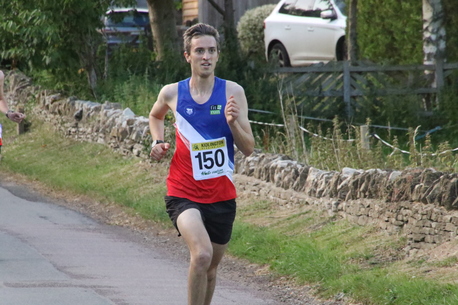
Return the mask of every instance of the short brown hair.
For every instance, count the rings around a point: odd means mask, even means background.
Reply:
[[[192,38],[201,36],[206,35],[213,36],[216,40],[218,52],[220,49],[220,37],[218,32],[213,26],[203,23],[199,23],[192,26],[185,31],[183,35],[184,45],[184,51],[189,54],[191,50],[191,42]]]

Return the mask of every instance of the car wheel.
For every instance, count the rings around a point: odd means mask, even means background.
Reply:
[[[347,48],[346,43],[344,38],[340,38],[338,42],[336,48],[336,57],[337,61],[342,61],[347,60]]]
[[[280,43],[275,43],[272,47],[269,53],[269,61],[273,62],[276,66],[283,67],[288,67],[290,66],[290,62],[288,54],[284,46]]]

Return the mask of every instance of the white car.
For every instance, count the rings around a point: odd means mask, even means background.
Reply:
[[[321,62],[328,62],[332,60],[343,60],[346,56],[345,38],[346,18],[344,14],[345,6],[344,0],[281,0],[272,12],[264,21],[264,39],[267,61],[276,61],[277,65],[283,67],[308,65]]]

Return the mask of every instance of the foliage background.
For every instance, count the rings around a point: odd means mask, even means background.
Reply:
[[[387,0],[383,1],[375,0],[358,1],[357,20],[358,43],[360,50],[360,54],[361,58],[370,60],[374,62],[396,64],[418,64],[422,63],[422,1],[414,0]]]
[[[274,4],[260,6],[249,10],[241,17],[237,26],[238,38],[240,44],[241,50],[248,58],[256,60],[265,60],[264,31],[263,22],[277,5]]]
[[[422,1],[416,0],[387,0],[383,1],[373,0],[358,1],[358,29],[358,44],[360,48],[360,54],[362,59],[367,59],[379,63],[402,64],[422,64],[423,56],[422,44],[423,40],[422,33]],[[454,62],[458,60],[458,7],[456,1],[452,0],[442,0],[444,12],[444,19],[447,36],[447,58],[449,62]]]
[[[136,114],[146,116],[161,87],[165,84],[189,77],[189,68],[184,60],[166,59],[158,61],[155,53],[144,46],[135,49],[122,47],[106,59],[106,49],[97,30],[101,25],[100,19],[111,1],[69,0],[39,0],[35,1],[19,0],[12,1],[0,0],[4,16],[0,21],[0,45],[1,67],[17,68],[34,77],[35,82],[70,95],[99,102],[112,101],[132,109]],[[434,134],[433,144],[446,140],[452,145],[458,145],[458,127],[457,77],[452,74],[436,108],[430,110],[433,115],[421,116],[423,100],[420,95],[383,97],[369,96],[362,102],[351,120],[347,120],[341,98],[313,99],[302,96],[288,96],[280,81],[283,76],[273,73],[266,62],[263,47],[262,19],[269,13],[269,5],[248,11],[239,24],[240,53],[232,44],[224,44],[217,70],[217,75],[240,83],[245,89],[250,108],[259,112],[250,111],[250,120],[270,123],[284,123],[282,99],[291,101],[299,106],[292,114],[332,120],[336,115],[343,123],[343,131],[351,124],[362,124],[369,119],[375,124],[412,128],[422,125],[422,130],[426,131],[440,125],[442,130]],[[422,2],[417,0],[389,1],[366,0],[358,2],[358,41],[361,52],[361,58],[379,64],[422,64]],[[447,33],[447,53],[449,62],[458,60],[458,7],[455,0],[443,0]],[[288,141],[285,130],[256,125],[254,129],[264,147],[269,147],[268,143]],[[332,122],[319,122],[301,119],[301,126],[312,124],[315,129],[327,130],[333,127]],[[385,133],[387,137],[398,136],[401,144],[408,145],[408,136],[406,131],[376,131]],[[87,85],[92,66],[99,79],[94,89]],[[129,5],[132,0],[116,0],[118,5]]]
[[[446,56],[449,62],[457,62],[458,60],[458,3],[454,0],[442,0],[444,8],[445,16],[445,23],[447,34],[447,52]]]

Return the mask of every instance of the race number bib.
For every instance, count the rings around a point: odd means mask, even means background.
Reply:
[[[191,155],[193,174],[195,180],[202,180],[219,177],[224,175],[231,170],[229,166],[229,160],[225,137],[197,143],[191,143],[191,150],[190,148]]]

